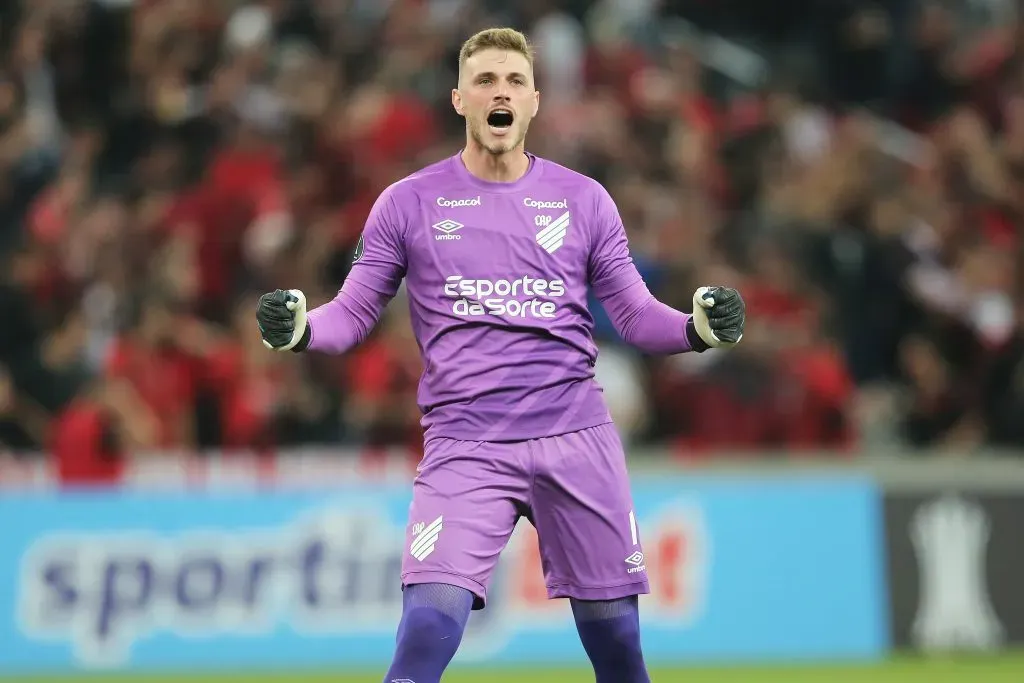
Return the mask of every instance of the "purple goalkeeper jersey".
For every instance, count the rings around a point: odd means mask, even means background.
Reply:
[[[612,198],[596,180],[531,154],[528,172],[516,182],[487,182],[472,175],[457,154],[394,183],[381,194],[368,217],[350,274],[334,300],[309,312],[310,350],[341,354],[365,339],[405,278],[413,330],[423,358],[423,371],[417,395],[427,439],[437,436],[485,441],[514,441],[562,434],[610,422],[609,412],[593,373],[598,351],[592,336],[593,321],[587,306],[588,289],[592,289],[625,340],[650,353],[676,353],[689,350],[685,328],[688,316],[659,303],[649,292],[630,258],[625,231]]]

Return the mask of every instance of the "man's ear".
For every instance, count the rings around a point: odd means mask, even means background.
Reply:
[[[461,94],[456,87],[452,92],[451,98],[453,107],[460,116],[464,116],[464,111],[462,101]]]

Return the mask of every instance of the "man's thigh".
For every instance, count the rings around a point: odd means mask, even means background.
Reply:
[[[508,444],[433,438],[428,444],[413,487],[413,500],[410,508],[402,566],[402,586],[420,583],[447,583],[465,588],[476,595],[474,609],[482,608],[486,600],[486,590],[500,554],[505,547],[519,517],[525,508],[530,479],[521,461],[523,448]]]
[[[614,425],[607,424],[564,435],[532,441],[536,476],[531,492],[532,520],[537,529],[541,556],[549,597],[573,597],[586,600],[607,600],[648,593],[649,587],[642,546],[636,521],[622,444]]]

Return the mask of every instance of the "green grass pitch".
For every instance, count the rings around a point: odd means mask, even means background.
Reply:
[[[963,658],[944,658],[900,657],[879,665],[843,666],[813,666],[653,669],[652,683],[1024,683],[1024,652],[1007,655]],[[112,674],[64,677],[18,677],[19,683],[380,683],[384,672],[357,674],[340,672],[312,673],[276,673],[234,674],[126,675]],[[593,683],[593,674],[583,669],[541,669],[503,670],[454,668],[442,680],[446,683]],[[2,683],[13,683],[14,679],[0,677]]]

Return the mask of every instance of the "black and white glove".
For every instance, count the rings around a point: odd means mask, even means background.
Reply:
[[[702,352],[710,348],[732,348],[742,339],[745,322],[745,303],[736,289],[726,287],[712,286],[698,288],[693,295],[693,314],[687,326],[687,335],[693,351]]]
[[[259,300],[256,316],[263,342],[267,348],[278,351],[303,351],[308,345],[311,335],[307,322],[306,299],[301,290],[278,290],[261,295]]]

